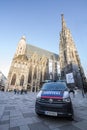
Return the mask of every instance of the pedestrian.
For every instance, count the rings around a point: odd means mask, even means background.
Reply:
[[[15,95],[17,91],[15,90],[17,89],[14,89],[14,93]]]
[[[86,96],[87,98],[87,82],[85,82],[83,88],[84,93]]]
[[[27,89],[24,89],[24,93],[27,94]]]
[[[32,91],[34,92],[35,91],[35,87],[33,87]]]
[[[17,94],[19,94],[19,89],[17,89]]]
[[[70,86],[70,88],[69,93],[73,93],[73,97],[75,97],[75,91],[73,86]]]
[[[21,94],[23,94],[23,89],[21,89]]]

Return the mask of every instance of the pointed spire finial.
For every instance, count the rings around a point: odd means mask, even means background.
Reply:
[[[26,42],[26,37],[23,35],[21,39],[24,39]]]
[[[61,14],[62,24],[62,29],[66,28],[66,23],[64,19],[64,14]]]

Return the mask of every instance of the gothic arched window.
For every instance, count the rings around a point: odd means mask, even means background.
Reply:
[[[42,73],[41,71],[40,78],[40,82],[42,82]]]
[[[12,76],[11,85],[15,85],[16,79],[16,74],[15,74]]]
[[[20,86],[23,86],[24,82],[24,75],[22,75],[21,78],[20,82]]]
[[[30,67],[29,70],[28,79],[28,83],[31,83],[32,79],[32,67]]]
[[[48,79],[47,78],[47,74],[48,73],[44,72],[44,80]]]
[[[66,51],[64,51],[64,61],[67,62]]]
[[[33,80],[34,79],[38,78],[37,77],[37,69],[35,67],[34,72]]]

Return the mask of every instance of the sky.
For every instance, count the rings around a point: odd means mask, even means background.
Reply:
[[[61,27],[61,14],[64,14],[64,18],[66,22],[67,26],[70,30],[76,46],[81,62],[85,72],[87,73],[87,13],[87,0],[0,0],[0,70],[7,78],[11,64],[14,54],[15,54],[18,43],[22,36],[25,36],[26,38],[27,43],[47,50],[55,53],[59,54],[59,43]]]

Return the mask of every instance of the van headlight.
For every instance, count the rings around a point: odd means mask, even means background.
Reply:
[[[42,92],[41,90],[37,95],[36,98],[37,101],[40,101]]]
[[[66,102],[70,102],[71,100],[69,94],[69,92],[68,91],[64,91],[63,96],[63,101]]]

